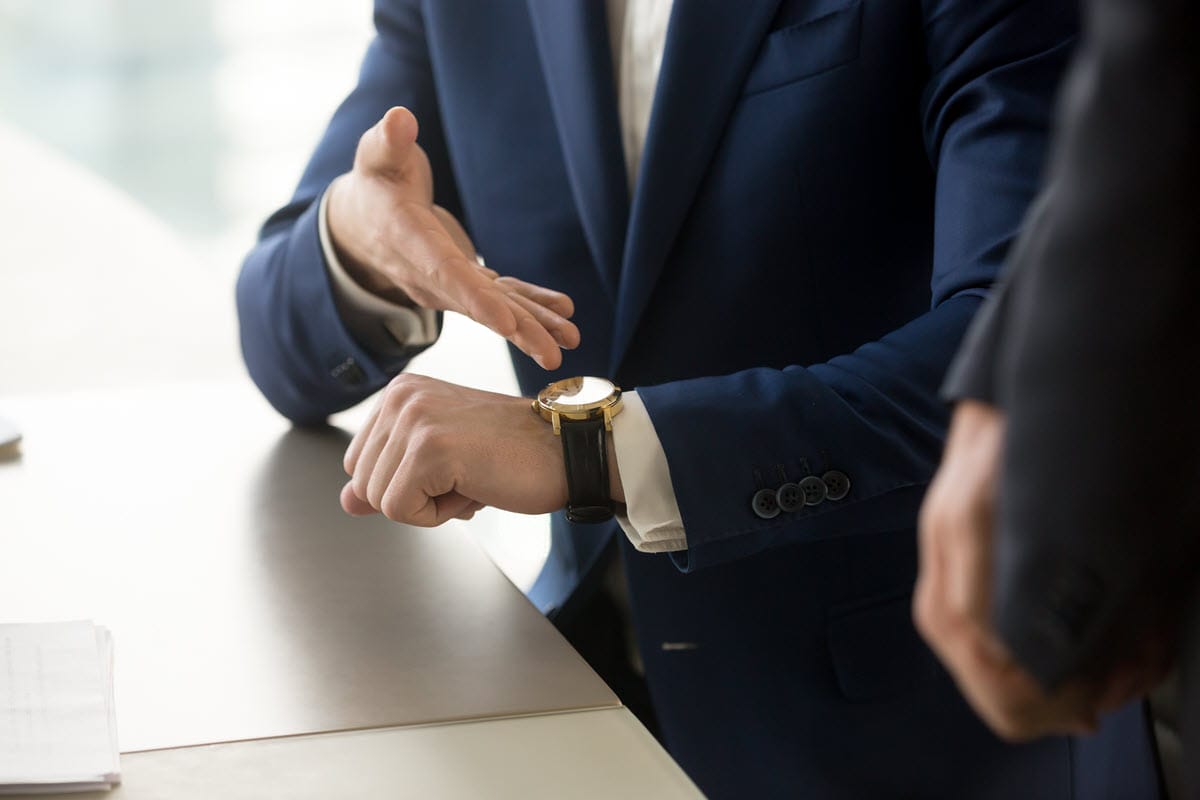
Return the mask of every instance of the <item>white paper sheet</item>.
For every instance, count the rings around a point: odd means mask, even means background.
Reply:
[[[2,417],[0,417],[0,460],[4,460],[12,458],[18,454],[21,439],[21,435],[18,429],[10,422]]]
[[[0,624],[0,794],[109,788],[119,781],[119,764],[112,690],[112,641],[109,632],[87,620],[61,623]]]

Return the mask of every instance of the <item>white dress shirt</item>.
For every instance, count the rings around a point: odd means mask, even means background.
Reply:
[[[687,543],[681,515],[676,501],[666,456],[649,415],[635,390],[623,393],[624,411],[613,420],[613,445],[626,499],[625,510],[616,517],[634,547],[642,552],[666,552],[686,549]],[[630,192],[636,184],[651,113],[673,0],[607,0],[607,14],[618,95],[617,100]],[[318,216],[320,239],[336,305],[349,331],[363,344],[381,352],[432,343],[437,337],[436,313],[427,309],[406,307],[384,299],[363,288],[350,277],[338,259],[327,225],[327,194],[321,198]]]

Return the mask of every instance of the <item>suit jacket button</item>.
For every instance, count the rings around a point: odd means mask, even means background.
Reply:
[[[840,500],[846,497],[850,489],[850,480],[843,472],[836,470],[831,470],[823,474],[821,480],[825,484],[827,499],[835,501]]]
[[[822,479],[815,476],[809,476],[800,481],[799,486],[803,493],[805,506],[814,506],[818,505],[826,499],[828,492],[826,484]]]
[[[775,491],[768,489],[762,489],[755,493],[752,502],[752,508],[755,514],[763,519],[770,519],[780,515],[780,507],[778,503]]]
[[[352,357],[348,357],[331,369],[330,375],[341,382],[345,387],[354,388],[360,386],[366,379],[365,373]]]
[[[802,506],[804,502],[804,495],[800,484],[789,482],[780,486],[776,491],[776,500],[780,509],[785,512],[793,512]]]

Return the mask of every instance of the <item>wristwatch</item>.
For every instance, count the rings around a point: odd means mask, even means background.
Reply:
[[[565,462],[568,493],[566,512],[568,520],[578,523],[599,523],[613,518],[614,506],[610,492],[606,442],[606,432],[611,430],[612,419],[622,410],[621,390],[608,380],[594,377],[576,377],[553,382],[541,391],[533,402],[533,410],[553,425],[555,434],[561,436]]]

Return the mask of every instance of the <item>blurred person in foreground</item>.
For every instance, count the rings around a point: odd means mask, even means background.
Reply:
[[[1101,737],[1082,744],[1064,736],[1020,747],[1003,744],[974,717],[914,630],[909,610],[916,560],[916,511],[939,454],[947,415],[936,390],[1037,189],[1054,94],[1076,36],[1074,0],[862,0],[429,2],[378,0],[374,40],[355,88],[334,116],[290,204],[270,218],[237,286],[243,349],[252,376],[276,408],[298,422],[312,423],[384,389],[377,407],[346,453],[345,509],[428,526],[490,506],[530,513],[554,512],[550,558],[529,596],[649,725],[655,716],[668,749],[705,793],[715,797],[1066,797],[1113,752],[1149,753],[1137,705],[1109,720]],[[512,341],[522,397],[506,397],[398,372],[437,335],[439,309],[463,312]],[[619,416],[563,422],[563,436],[529,402],[549,381],[604,377],[627,389]],[[1144,796],[1154,772],[1149,758],[1131,759],[1126,796]],[[621,612],[630,610],[639,656],[628,659]],[[638,701],[643,672],[654,711]]]
[[[954,675],[967,698],[993,729],[1014,741],[1067,731],[1093,731],[1106,712],[1152,689],[1175,659],[1181,658],[1184,762],[1191,769],[1189,797],[1200,797],[1200,621],[1195,603],[1200,572],[1200,46],[1200,6],[1192,0],[1090,0],[1082,45],[1064,91],[1047,185],[1015,250],[1004,284],[977,318],[944,389],[957,403],[941,467],[922,509],[920,575],[913,606],[919,627]]]

